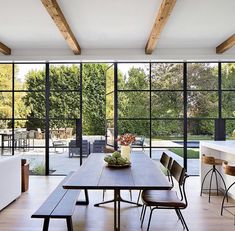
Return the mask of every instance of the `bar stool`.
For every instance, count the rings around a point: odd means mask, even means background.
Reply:
[[[216,166],[222,166],[223,160],[219,159],[215,159],[215,158],[211,156],[207,156],[203,154],[202,157],[202,163],[206,164],[207,165],[211,165],[212,167],[206,174],[203,179],[201,187],[201,191],[200,196],[202,196],[202,191],[205,190],[209,190],[209,198],[208,202],[210,203],[211,191],[213,190],[217,190],[217,196],[219,195],[218,193],[219,191],[223,192],[219,189],[218,182],[218,178],[217,174],[219,175],[223,183],[226,192],[227,189],[226,188],[225,182],[221,174],[217,169]],[[209,185],[209,189],[205,189],[203,188],[204,184],[206,178],[211,171],[210,183]],[[211,189],[212,180],[213,178],[213,174],[215,174],[216,182],[216,189]]]
[[[228,163],[229,162],[225,161],[224,160],[223,165],[224,174],[232,176],[235,176],[235,166],[228,165]],[[225,197],[227,197],[227,202],[228,200],[228,192],[235,183],[235,180],[228,188],[225,192],[222,202],[221,209],[221,217],[223,214],[223,209],[227,210],[227,211],[233,215],[235,215],[235,214],[234,214],[225,208],[231,208],[235,207],[235,206],[224,206]]]

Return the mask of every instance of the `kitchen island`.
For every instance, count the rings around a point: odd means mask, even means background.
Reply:
[[[205,175],[209,170],[212,166],[203,164],[201,160],[203,154],[207,155],[208,156],[212,156],[219,159],[225,160],[229,162],[229,165],[235,165],[235,142],[234,140],[232,141],[201,141],[200,144],[200,172],[201,182]],[[225,181],[227,187],[235,181],[235,177],[231,176],[225,175],[221,166],[217,166],[218,171],[221,173]],[[235,185],[229,192],[229,196],[235,198]],[[209,181],[210,177],[207,177],[206,182],[205,180],[204,188],[209,188]],[[220,189],[224,189],[220,178],[218,178],[219,184]],[[216,189],[215,179],[213,179],[212,186],[212,188]]]

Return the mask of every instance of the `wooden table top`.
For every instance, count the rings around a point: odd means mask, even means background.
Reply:
[[[73,174],[63,186],[66,189],[168,189],[172,187],[169,182],[158,166],[145,154],[131,154],[131,167],[123,168],[113,168],[107,167],[103,159],[104,159],[105,154],[101,153],[95,153],[91,154],[81,167]]]

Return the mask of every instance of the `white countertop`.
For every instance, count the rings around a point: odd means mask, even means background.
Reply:
[[[208,147],[209,148],[223,152],[233,154],[235,155],[235,140],[232,140],[228,141],[202,141],[200,142],[200,146]]]

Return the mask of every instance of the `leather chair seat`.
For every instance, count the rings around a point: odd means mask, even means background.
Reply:
[[[177,195],[177,192],[173,190],[144,190],[142,194],[142,198],[143,202],[149,206],[167,207],[182,208],[186,208],[186,204],[179,199]]]

